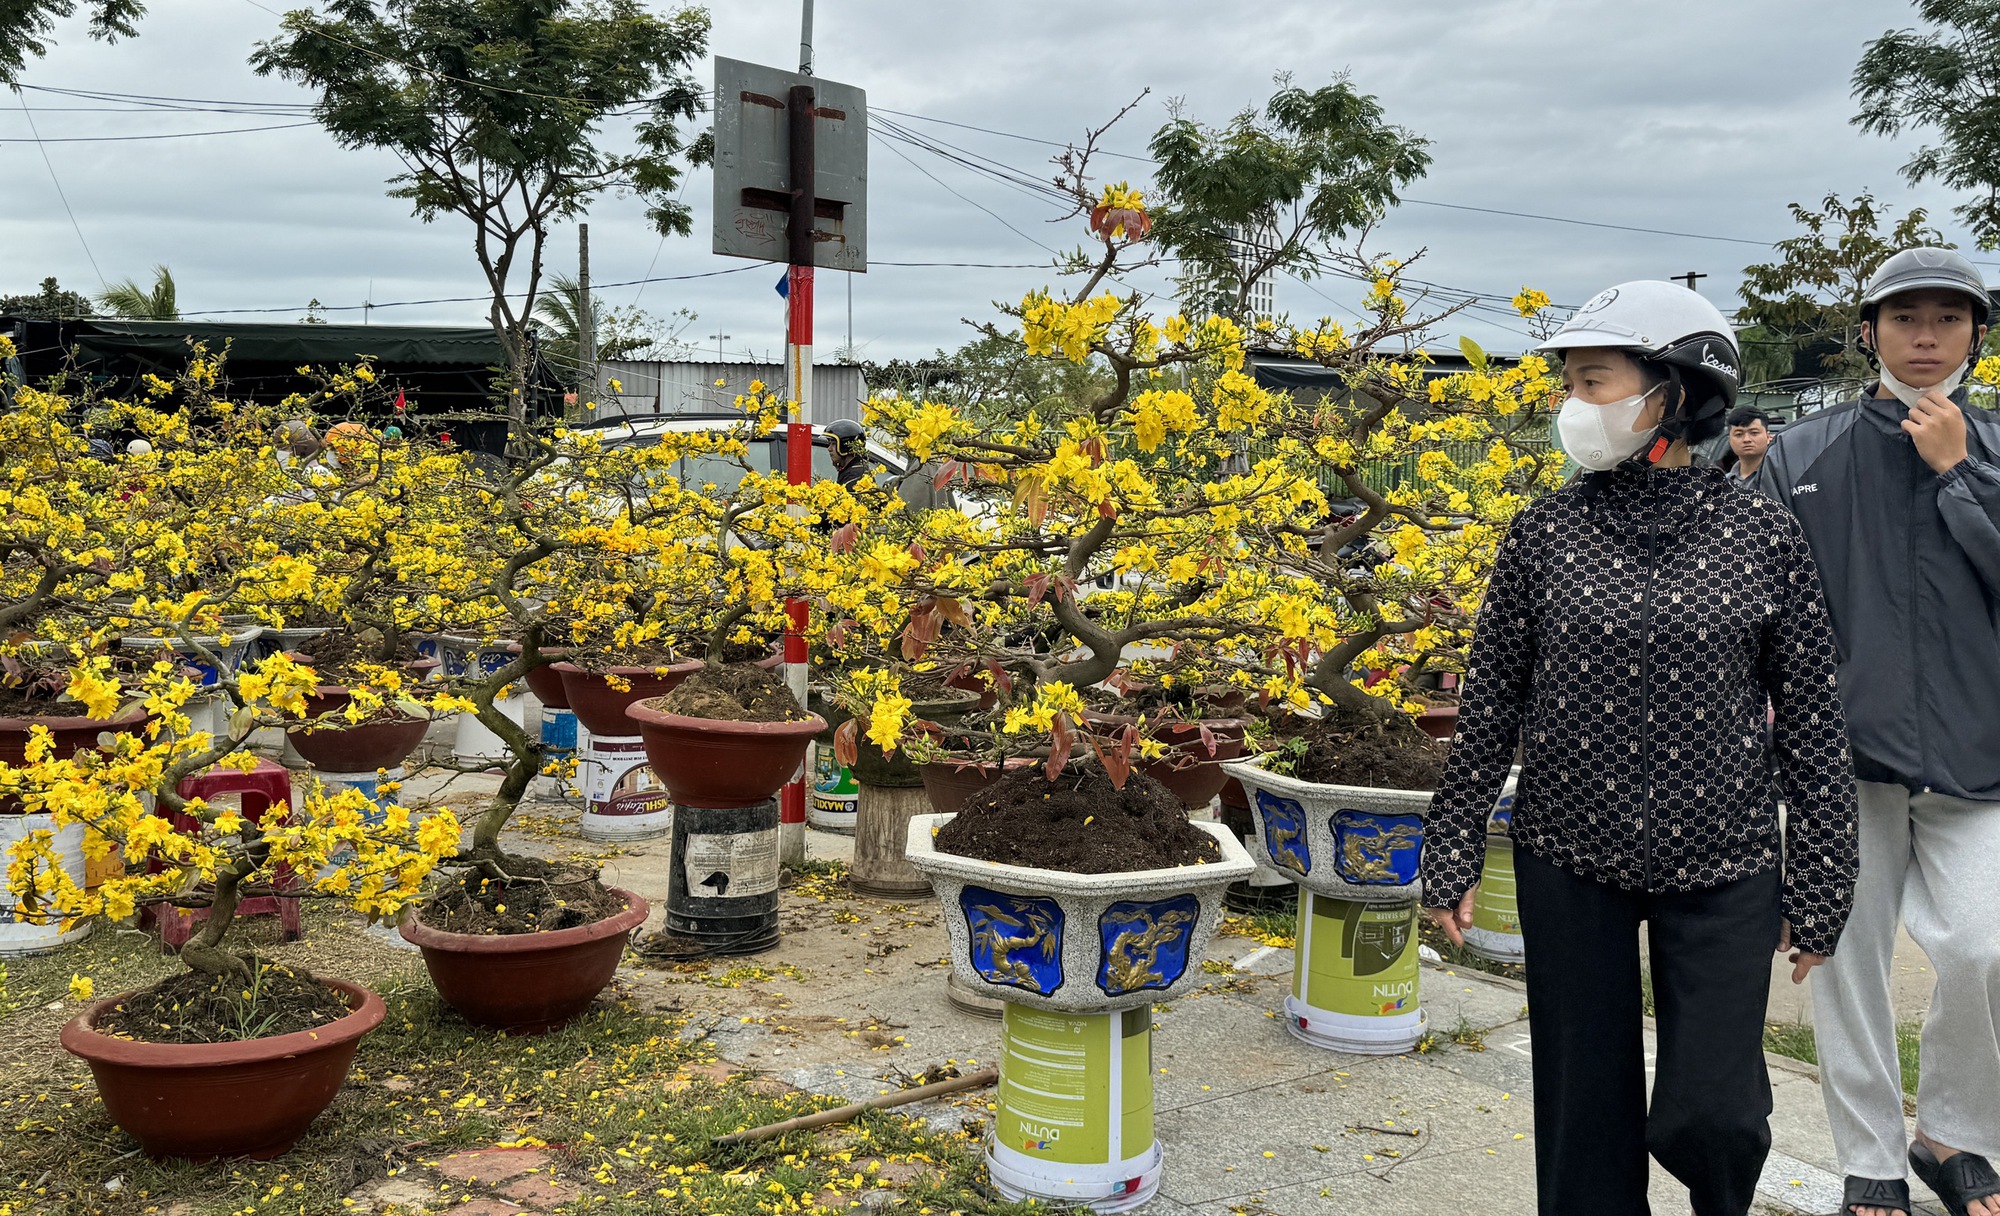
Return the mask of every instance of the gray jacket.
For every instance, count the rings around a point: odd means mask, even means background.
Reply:
[[[1968,406],[1964,389],[1953,396],[1966,416],[1969,458],[1940,477],[1925,464],[1900,426],[1908,410],[1895,398],[1874,398],[1872,385],[1865,397],[1812,414],[1786,427],[1771,447],[1754,487],[1791,509],[1803,527],[1819,567],[1840,657],[1840,684],[1858,777],[1969,799],[2000,802],[2000,415]]]

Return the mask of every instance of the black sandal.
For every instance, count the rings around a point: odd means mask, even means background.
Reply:
[[[1969,1216],[1970,1202],[2000,1195],[2000,1175],[1985,1157],[1969,1152],[1960,1152],[1941,1162],[1927,1145],[1920,1142],[1909,1147],[1908,1158],[1913,1170],[1939,1197],[1953,1216]]]
[[[1858,1208],[1871,1207],[1902,1213],[1906,1216],[1912,1216],[1913,1210],[1909,1185],[1904,1179],[1885,1180],[1846,1176],[1844,1180],[1843,1216],[1854,1216]]]

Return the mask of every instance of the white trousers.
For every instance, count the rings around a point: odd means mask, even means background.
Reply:
[[[1813,1019],[1824,1095],[1842,1173],[1876,1179],[1903,1179],[1907,1174],[1905,1122],[1890,980],[1899,918],[1929,959],[1935,987],[1922,1035],[1917,1122],[1925,1134],[1945,1145],[2000,1160],[2000,935],[2000,803],[1973,802],[1871,781],[1859,784],[1860,862],[1853,911],[1832,960],[1813,972]]]

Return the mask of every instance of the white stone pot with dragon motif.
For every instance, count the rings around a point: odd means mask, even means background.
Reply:
[[[1222,853],[1219,861],[1196,865],[1104,874],[1085,874],[991,862],[937,851],[933,836],[953,815],[912,816],[907,841],[907,860],[930,880],[943,908],[955,974],[961,983],[1000,1000],[1042,1010],[1073,1013],[1117,1011],[1169,999],[1200,983],[1203,953],[1223,914],[1222,895],[1229,884],[1249,877],[1255,866],[1249,855],[1222,824],[1196,821],[1193,826],[1215,837]]]
[[[1342,900],[1377,903],[1404,902],[1421,896],[1418,872],[1424,824],[1434,793],[1314,783],[1265,771],[1263,758],[1225,762],[1222,768],[1241,782],[1249,797],[1257,834],[1271,866],[1307,890]]]

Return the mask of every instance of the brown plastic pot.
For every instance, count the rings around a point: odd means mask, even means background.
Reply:
[[[342,1088],[361,1039],[383,1021],[386,1007],[378,995],[349,982],[326,980],[353,1012],[323,1027],[260,1039],[218,1044],[163,1044],[120,1039],[96,1031],[96,1021],[125,996],[96,1002],[61,1029],[60,1045],[88,1063],[110,1119],[135,1138],[148,1156],[206,1161],[227,1157],[273,1158],[288,1151]]]
[[[544,706],[559,709],[571,709],[562,680],[561,673],[555,670],[554,664],[542,664],[527,672],[525,678],[531,690]],[[559,660],[570,652],[570,648],[542,646],[539,651],[544,655],[551,656]],[[520,642],[509,643],[509,653],[517,655],[521,652]]]
[[[919,768],[923,786],[934,809],[941,814],[954,814],[961,810],[969,799],[995,784],[1006,774],[1040,762],[1026,756],[1006,759],[1004,770],[1000,764],[990,761],[973,764],[944,761],[926,763]]]
[[[587,670],[568,662],[555,663],[551,668],[559,674],[567,702],[584,728],[599,737],[629,737],[636,731],[625,715],[627,707],[638,702],[665,695],[705,665],[699,660],[673,664],[661,675],[654,668],[617,666],[598,670]],[[616,676],[631,686],[629,691],[619,692],[606,682],[605,676]]]
[[[137,734],[151,717],[142,706],[134,705],[112,718],[98,719],[85,716],[73,717],[33,715],[14,717],[0,717],[0,761],[12,766],[20,766],[26,764],[25,749],[34,726],[47,727],[53,738],[52,759],[68,759],[80,750],[98,747],[98,735],[105,732]]]
[[[386,708],[370,719],[355,725],[288,726],[286,736],[301,756],[320,772],[345,773],[369,772],[397,767],[421,744],[431,721]],[[322,685],[305,698],[308,718],[341,712],[354,698],[346,686]],[[430,658],[402,664],[403,670],[419,682],[440,663]]]
[[[631,930],[644,923],[650,912],[648,901],[628,890],[607,888],[628,902],[624,911],[602,920],[568,929],[513,935],[483,935],[446,932],[424,925],[413,910],[406,912],[400,926],[401,937],[420,948],[431,980],[445,1001],[470,1023],[522,1034],[537,1034],[555,1030],[585,1011],[614,975]]]
[[[701,718],[671,713],[642,701],[626,708],[627,722],[641,736],[649,762],[677,805],[717,809],[751,806],[770,798],[801,768],[807,744],[827,725],[817,713],[796,722],[743,722]]]
[[[1450,739],[1456,731],[1459,708],[1456,704],[1446,706],[1432,706],[1421,713],[1417,721],[1418,727],[1433,739]]]
[[[1220,762],[1238,758],[1242,753],[1246,718],[1215,718],[1192,723],[1176,722],[1153,723],[1146,728],[1146,733],[1166,746],[1169,753],[1157,760],[1135,760],[1135,768],[1162,782],[1191,810],[1205,809],[1229,779]],[[1134,716],[1101,713],[1086,710],[1083,717],[1094,725],[1116,731],[1138,722]],[[1214,741],[1213,755],[1201,740],[1201,728],[1207,727]]]

